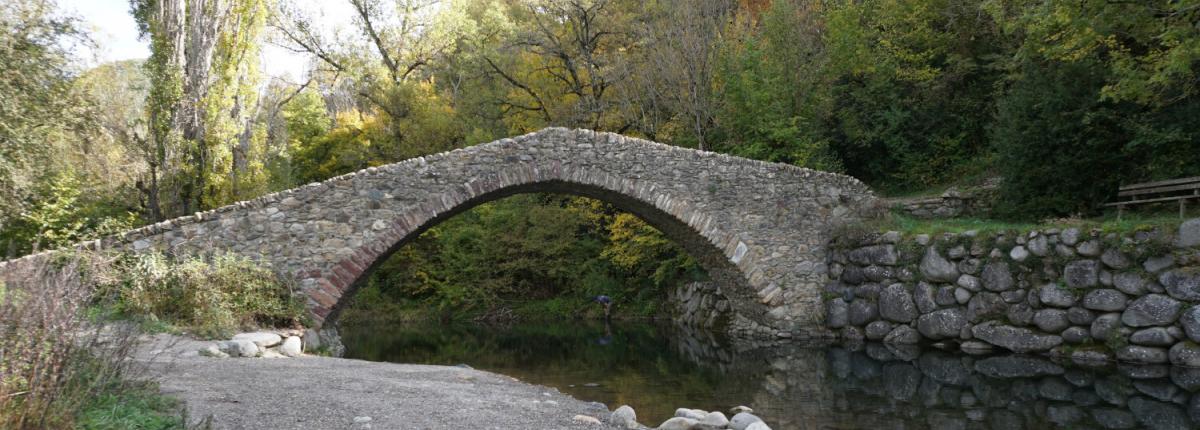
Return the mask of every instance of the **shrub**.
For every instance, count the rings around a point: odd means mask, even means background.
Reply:
[[[0,428],[11,429],[40,428],[69,428],[79,424],[89,428],[128,428],[131,422],[158,424],[140,428],[159,428],[178,427],[181,423],[173,413],[174,403],[158,395],[154,383],[138,379],[141,367],[128,358],[136,345],[136,333],[127,325],[99,325],[90,323],[84,312],[92,298],[93,270],[84,270],[91,260],[74,258],[29,265],[16,276],[12,276],[18,269],[9,268],[9,285],[0,287]],[[102,410],[99,399],[121,404],[133,394],[147,401],[118,410]]]
[[[106,296],[119,314],[146,321],[161,321],[191,330],[200,336],[220,337],[238,329],[262,326],[299,326],[304,305],[293,293],[292,285],[270,270],[246,258],[232,254],[217,255],[209,259],[196,258],[176,259],[156,253],[119,256],[110,269],[115,279],[105,287]]]

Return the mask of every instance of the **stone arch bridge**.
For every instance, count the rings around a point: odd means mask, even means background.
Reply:
[[[877,206],[872,192],[858,180],[842,175],[676,147],[608,133],[552,128],[534,133],[368,169],[208,211],[151,225],[90,244],[94,247],[168,251],[183,256],[228,251],[260,260],[298,281],[315,323],[332,321],[359,281],[393,252],[435,224],[475,205],[518,193],[537,192],[567,193],[600,199],[639,216],[681,245],[702,264],[730,302],[735,330],[775,334],[804,332],[822,325],[824,313],[820,292],[827,281],[825,249],[836,226],[861,217]]]

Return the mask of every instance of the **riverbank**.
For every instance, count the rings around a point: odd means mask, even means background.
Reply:
[[[137,360],[146,363],[159,380],[162,392],[181,400],[192,422],[210,418],[214,429],[264,428],[283,429],[335,428],[340,429],[379,429],[402,428],[441,429],[483,428],[492,429],[603,429],[618,428],[607,424],[611,412],[605,405],[580,401],[551,388],[524,383],[510,377],[462,367],[383,363],[315,356],[272,359],[235,359],[204,357],[196,352],[209,343],[163,334],[148,337],[135,356]],[[577,415],[594,417],[602,423],[596,424],[577,419]]]

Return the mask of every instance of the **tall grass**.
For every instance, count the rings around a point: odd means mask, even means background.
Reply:
[[[0,271],[0,429],[46,429],[69,428],[110,429],[163,429],[184,427],[186,419],[176,412],[175,401],[159,395],[156,384],[144,377],[145,367],[130,359],[135,351],[140,325],[95,317],[99,314],[138,321],[157,321],[204,335],[219,336],[240,328],[301,324],[302,304],[293,296],[290,286],[271,271],[244,258],[226,255],[209,258],[174,259],[158,254],[137,255],[84,252],[25,261]]]
[[[73,428],[90,419],[103,419],[117,424],[84,427],[121,428],[128,415],[92,411],[92,418],[84,417],[98,398],[122,397],[130,393],[158,395],[141,377],[144,369],[128,359],[136,346],[136,333],[127,326],[93,324],[86,316],[86,310],[92,301],[94,280],[85,275],[94,272],[83,267],[100,261],[77,258],[68,258],[31,265],[18,273],[8,273],[9,282],[0,287],[0,428],[9,429]],[[173,417],[138,409],[136,420],[162,423],[148,428],[165,428],[173,426]]]

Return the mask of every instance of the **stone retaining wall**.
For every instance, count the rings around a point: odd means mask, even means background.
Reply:
[[[668,293],[668,302],[674,306],[673,319],[678,323],[685,326],[718,330],[728,324],[730,305],[717,284],[710,282],[692,282],[680,286]]]
[[[846,340],[874,340],[902,344],[925,342],[968,350],[995,349],[1069,356],[1081,360],[1108,360],[1200,366],[1200,272],[1200,218],[1183,223],[1177,231],[1152,230],[1120,235],[1069,228],[995,234],[965,233],[907,237],[895,232],[840,237],[831,251],[830,271],[833,281],[825,288],[826,325]]]
[[[970,216],[986,216],[990,214],[995,201],[995,197],[998,181],[993,180],[979,186],[963,188],[952,187],[940,195],[931,197],[889,199],[889,206],[894,210],[912,217],[922,219],[937,219]]]

